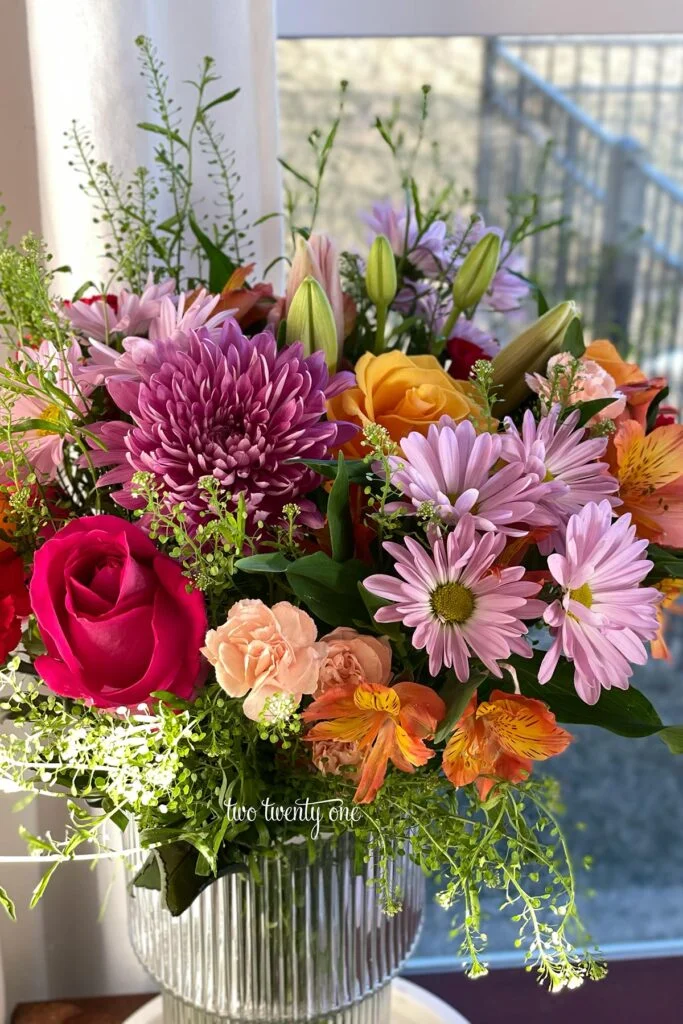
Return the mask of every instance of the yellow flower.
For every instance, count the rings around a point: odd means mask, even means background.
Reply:
[[[661,660],[671,661],[671,655],[667,644],[665,635],[668,622],[668,617],[672,614],[683,614],[683,606],[680,601],[683,596],[683,579],[677,578],[670,578],[659,581],[655,586],[663,595],[663,599],[657,610],[659,623],[659,631],[657,637],[651,643],[651,653],[653,658]]]
[[[330,400],[328,407],[329,419],[352,421],[362,427],[374,423],[384,426],[394,441],[398,442],[413,430],[426,435],[430,425],[439,421],[444,414],[457,422],[470,417],[478,421],[483,415],[474,386],[469,382],[455,380],[444,370],[436,358],[430,355],[410,357],[398,351],[389,351],[376,356],[368,352],[361,357],[355,367],[357,386]],[[362,444],[362,434],[359,433],[344,446],[344,452],[352,457],[363,457],[368,451]]]

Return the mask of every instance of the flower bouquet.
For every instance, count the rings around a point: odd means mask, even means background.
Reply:
[[[20,789],[64,798],[70,822],[64,839],[24,834],[32,851],[49,864],[33,900],[37,901],[57,865],[76,856],[111,857],[112,829],[127,830],[133,942],[140,958],[166,991],[168,1020],[196,1019],[385,1021],[389,980],[409,954],[420,928],[424,872],[435,878],[471,974],[486,971],[479,894],[497,889],[533,965],[554,989],[603,975],[603,964],[588,952],[577,914],[574,870],[558,821],[556,784],[532,767],[565,751],[575,722],[631,736],[660,735],[675,753],[683,751],[682,728],[664,725],[648,698],[629,685],[634,666],[666,653],[663,619],[681,589],[683,535],[683,428],[665,405],[666,381],[649,379],[605,340],[586,345],[574,303],[549,306],[525,270],[523,241],[538,228],[533,197],[515,200],[507,228],[491,228],[448,190],[427,198],[406,172],[404,205],[377,204],[368,216],[368,248],[344,253],[315,229],[321,186],[342,113],[327,134],[313,132],[314,171],[284,167],[305,195],[292,215],[292,249],[284,294],[255,277],[233,161],[212,118],[236,93],[211,98],[213,61],[201,68],[188,135],[168,95],[163,67],[149,40],[140,39],[143,69],[157,106],[157,178],[141,168],[128,184],[93,156],[86,133],[73,127],[74,158],[107,232],[111,279],[64,300],[42,243],[31,236],[0,252],[0,317],[10,356],[0,372],[0,655],[2,662],[0,776]],[[190,170],[202,153],[209,161],[222,207],[215,223],[199,215]],[[532,298],[539,318],[523,329],[514,321]],[[400,161],[401,143],[380,119],[379,132]]]

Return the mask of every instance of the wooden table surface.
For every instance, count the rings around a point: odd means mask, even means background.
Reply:
[[[613,962],[606,980],[599,983],[588,983],[577,990],[552,996],[537,984],[534,977],[520,970],[497,970],[476,981],[470,981],[459,973],[432,975],[414,975],[409,979],[430,990],[455,1007],[473,1024],[683,1024],[683,957]],[[11,1024],[121,1024],[152,996],[139,995],[25,1004],[17,1007],[11,1018]]]

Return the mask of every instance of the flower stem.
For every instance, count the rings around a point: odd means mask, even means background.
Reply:
[[[446,340],[448,340],[459,316],[462,311],[458,307],[454,305],[447,319],[442,331],[442,337]]]
[[[385,334],[387,311],[387,305],[378,305],[377,308],[376,334],[374,350],[375,355],[379,355],[384,351],[385,345]]]

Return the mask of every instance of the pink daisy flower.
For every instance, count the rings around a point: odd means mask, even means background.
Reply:
[[[576,427],[580,414],[578,410],[571,413],[564,421],[560,421],[560,405],[555,405],[549,413],[537,422],[529,409],[524,415],[521,432],[509,417],[505,419],[506,433],[502,439],[502,457],[508,464],[520,463],[543,480],[551,481],[556,485],[551,495],[541,499],[541,503],[550,520],[562,529],[570,516],[580,511],[586,504],[604,499],[614,506],[621,504],[617,496],[619,483],[608,471],[608,463],[600,461],[607,448],[608,438],[586,438],[586,428]],[[560,537],[556,535],[540,545],[546,554],[558,546]]]
[[[473,425],[467,419],[457,424],[445,416],[438,425],[431,425],[426,437],[418,432],[412,432],[400,442],[404,455],[392,457],[392,481],[408,500],[392,505],[413,512],[425,503],[432,503],[444,524],[456,524],[464,515],[472,515],[477,531],[498,531],[513,537],[523,535],[529,526],[553,523],[545,511],[539,511],[539,503],[557,489],[554,484],[542,482],[542,477],[520,461],[495,469],[502,452],[502,437],[489,433],[477,434]]]
[[[170,279],[158,284],[154,284],[150,275],[143,294],[139,296],[124,289],[117,295],[98,295],[84,298],[73,303],[64,302],[63,311],[70,321],[74,329],[99,342],[106,342],[111,334],[120,334],[125,336],[145,334],[153,320],[159,315],[162,298],[173,292],[175,283]]]
[[[148,338],[133,336],[125,338],[122,344],[124,351],[120,352],[107,344],[91,339],[89,345],[89,358],[79,370],[79,379],[93,385],[106,383],[113,378],[141,382],[143,378],[143,371],[159,370],[163,357],[159,354],[163,343],[174,341],[180,350],[185,350],[189,342],[190,332],[204,327],[208,337],[216,343],[220,337],[222,325],[232,312],[228,310],[213,314],[213,310],[220,300],[220,295],[210,295],[203,288],[189,307],[185,307],[187,294],[180,294],[176,304],[172,298],[165,296],[160,300],[158,313],[148,325]]]
[[[590,503],[569,519],[566,532],[566,554],[552,554],[548,560],[549,571],[562,589],[562,597],[547,607],[544,618],[550,627],[553,643],[542,661],[538,682],[545,683],[551,679],[561,654],[573,662],[575,669],[574,683],[578,694],[587,704],[596,704],[602,688],[627,689],[634,664],[645,664],[648,656],[643,641],[654,640],[658,631],[657,608],[662,596],[655,588],[638,586],[654,564],[643,556],[648,542],[637,538],[628,513],[613,521],[611,503],[604,499],[600,504]]]
[[[412,641],[414,647],[429,652],[429,673],[435,677],[444,666],[453,668],[459,680],[465,682],[470,676],[469,657],[478,657],[495,677],[503,676],[498,662],[503,661],[513,652],[525,657],[531,657],[531,649],[523,636],[528,630],[521,619],[538,619],[546,609],[544,602],[532,599],[540,589],[540,585],[526,580],[524,567],[491,568],[506,544],[502,534],[477,535],[473,517],[466,517],[446,537],[433,540],[430,553],[411,537],[405,537],[403,544],[387,542],[383,546],[393,558],[399,578],[387,575],[372,575],[363,582],[369,592],[392,603],[375,612],[377,622],[400,622],[414,630]]]
[[[56,403],[55,397],[44,392],[40,394],[25,394],[17,396],[9,414],[13,423],[25,420],[40,420],[47,424],[55,423],[54,433],[47,427],[23,432],[16,435],[15,446],[23,455],[41,484],[54,480],[64,460],[64,446],[67,439],[60,427],[66,417],[73,419],[76,413]],[[77,385],[76,380],[81,352],[75,340],[63,353],[51,341],[43,341],[37,349],[23,348],[19,356],[26,370],[38,369],[85,414],[87,407],[87,397],[91,388]],[[30,373],[29,384],[41,389],[41,380],[38,374]],[[3,413],[0,417],[0,424],[7,421]],[[4,446],[0,446],[0,455],[8,449]]]

